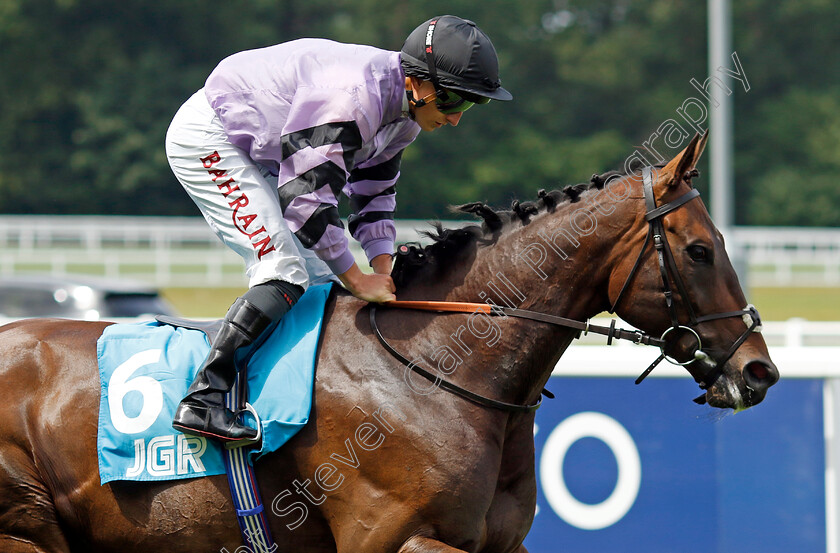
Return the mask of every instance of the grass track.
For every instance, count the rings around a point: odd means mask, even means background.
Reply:
[[[171,303],[180,314],[186,317],[203,318],[222,318],[234,300],[246,290],[245,288],[165,288],[161,291],[165,299]]]
[[[749,301],[759,309],[762,319],[769,321],[780,321],[792,318],[800,318],[816,321],[840,321],[840,287],[830,288],[826,287],[816,288],[774,288],[754,288],[749,296]]]

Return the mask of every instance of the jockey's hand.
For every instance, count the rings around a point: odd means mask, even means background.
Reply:
[[[355,263],[348,271],[337,276],[350,292],[356,297],[365,301],[379,303],[383,303],[396,300],[395,291],[395,286],[390,275],[377,273],[367,274],[363,273]]]

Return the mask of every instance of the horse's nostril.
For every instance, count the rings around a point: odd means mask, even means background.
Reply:
[[[752,361],[746,365],[743,371],[743,376],[747,385],[754,390],[763,390],[771,386],[777,382],[779,378],[778,370],[773,366],[761,361]]]
[[[765,379],[768,373],[767,368],[759,364],[755,364],[755,366],[748,367],[749,373],[754,377],[758,379]]]

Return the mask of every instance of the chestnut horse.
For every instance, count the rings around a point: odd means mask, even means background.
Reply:
[[[270,527],[281,551],[363,553],[526,552],[522,544],[535,514],[534,410],[502,410],[463,399],[410,372],[380,345],[369,323],[370,306],[341,291],[327,306],[310,421],[284,448],[255,462]],[[668,352],[701,384],[706,402],[713,407],[740,409],[759,403],[778,376],[761,335],[745,327],[746,302],[717,231],[689,182],[706,140],[696,135],[684,151],[663,167],[646,172],[658,214],[646,202],[641,175],[613,176],[542,195],[538,201],[515,205],[513,212],[495,212],[480,203],[462,207],[485,218],[485,226],[439,231],[436,242],[423,250],[406,248],[394,272],[401,300],[486,301],[580,321],[612,308],[627,322],[657,337],[674,329]],[[6,325],[0,332],[0,381],[6,397],[0,408],[0,551],[5,553],[66,552],[243,552],[225,476],[160,483],[99,482],[96,447],[99,394],[96,341],[107,323],[33,319]],[[576,329],[510,316],[491,317],[482,313],[441,314],[380,307],[375,318],[386,340],[398,351],[454,385],[492,400],[523,406],[536,404],[556,362],[578,333]],[[654,221],[663,229],[651,236]]]

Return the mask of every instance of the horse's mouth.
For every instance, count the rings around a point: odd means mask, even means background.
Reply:
[[[738,412],[761,403],[765,398],[768,388],[773,385],[778,378],[777,376],[769,382],[758,385],[750,379],[749,375],[744,379],[739,372],[733,376],[729,374],[721,374],[707,387],[702,395],[693,400],[699,404],[707,404],[712,407],[724,409],[731,409]]]
[[[754,398],[748,392],[743,394],[741,390],[729,377],[723,377],[718,379],[714,385],[705,390],[705,392],[693,400],[699,404],[707,404],[711,407],[726,409],[732,409],[736,412],[741,411],[758,403],[763,399],[763,393],[761,398]]]

